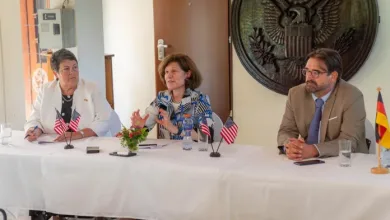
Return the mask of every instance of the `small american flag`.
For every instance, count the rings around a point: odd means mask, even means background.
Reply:
[[[200,130],[205,134],[209,136],[211,136],[209,126],[207,124],[206,118],[204,117],[202,117],[202,120],[200,124]]]
[[[231,117],[229,117],[226,122],[220,133],[222,137],[226,142],[228,144],[232,144],[234,141],[236,137],[238,132],[238,128],[237,124],[235,124]]]
[[[69,128],[73,131],[76,132],[78,130],[78,126],[81,118],[81,115],[75,110],[77,109],[74,109],[71,120],[69,124]]]
[[[54,131],[59,135],[61,135],[67,130],[67,126],[61,115],[57,109],[56,110],[56,119],[54,127]]]

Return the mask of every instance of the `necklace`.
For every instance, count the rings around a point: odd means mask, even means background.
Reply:
[[[66,99],[64,95],[62,97],[63,101],[67,102],[71,102],[73,100],[73,96],[67,96],[68,99]]]

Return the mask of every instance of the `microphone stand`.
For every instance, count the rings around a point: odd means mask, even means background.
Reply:
[[[223,139],[222,136],[217,149],[214,153],[214,151],[210,153],[210,157],[220,157],[221,155],[218,151]]]
[[[66,143],[66,147],[65,145],[64,149],[72,149],[75,147],[72,145],[71,144],[73,131],[69,132],[71,133],[69,141],[69,144],[67,141],[66,136],[64,131],[64,135]]]
[[[213,143],[214,141],[214,137],[213,139],[214,135],[214,130],[212,125],[210,132],[212,135],[210,135],[210,140],[211,138],[210,144],[211,142],[212,153],[211,152],[210,157],[213,152],[214,153]],[[212,129],[212,133],[211,131]]]
[[[75,146],[71,145],[73,130],[71,128],[69,129],[69,126],[67,126],[68,130],[71,130],[70,131],[71,135],[70,136],[69,142],[70,143],[66,142],[66,147],[65,145],[64,149],[73,149],[74,147]],[[74,111],[73,109],[71,116],[71,122],[74,114]],[[66,140],[66,136],[64,131],[65,140]]]

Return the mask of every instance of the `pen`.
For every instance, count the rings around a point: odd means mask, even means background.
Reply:
[[[32,131],[33,132],[39,127],[37,126],[36,125]],[[24,139],[26,139],[29,135],[30,134],[27,134]]]

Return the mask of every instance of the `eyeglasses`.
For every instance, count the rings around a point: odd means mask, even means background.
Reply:
[[[74,72],[78,72],[79,70],[78,66],[73,66],[71,69],[67,67],[63,68],[65,69],[60,70],[61,73],[69,74],[71,71]]]
[[[310,73],[313,78],[318,78],[320,74],[327,73],[328,73],[327,71],[323,72],[321,72],[317,70],[312,70],[304,69],[303,68],[302,73],[305,77],[307,74],[308,73]]]

